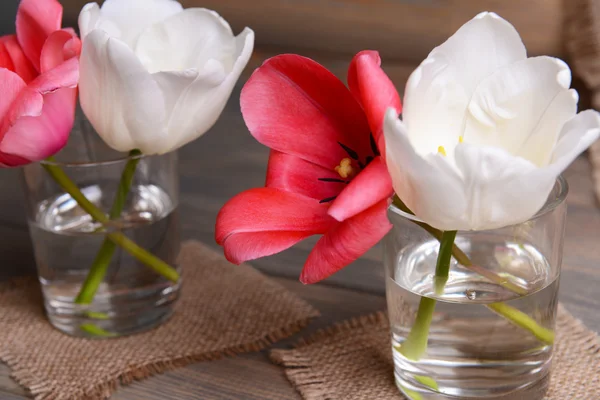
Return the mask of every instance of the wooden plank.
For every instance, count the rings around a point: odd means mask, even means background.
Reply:
[[[419,61],[425,58],[429,51],[441,43],[467,21],[482,11],[495,11],[512,22],[520,32],[531,54],[562,54],[561,32],[562,28],[562,0],[531,0],[513,1],[489,0],[266,0],[182,0],[186,7],[199,6],[216,10],[231,23],[236,32],[247,26],[254,28],[258,44],[321,50],[338,53],[352,54],[364,49],[374,48],[380,50],[387,57],[399,60]],[[75,22],[78,12],[87,0],[63,0],[67,20]]]

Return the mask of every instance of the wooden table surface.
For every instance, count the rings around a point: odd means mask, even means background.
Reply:
[[[200,240],[220,251],[214,240],[215,217],[224,202],[242,190],[263,185],[265,174],[268,150],[256,142],[246,130],[239,108],[239,85],[218,123],[206,136],[181,150],[181,206],[183,238]],[[279,400],[300,398],[285,378],[282,369],[269,362],[265,352],[192,365],[119,389],[111,399],[117,400],[246,399]],[[254,266],[309,302],[322,312],[322,316],[295,337],[275,345],[287,346],[301,336],[341,320],[385,309],[384,278],[379,245],[368,252],[363,258],[326,281],[312,286],[304,286],[297,281],[304,261],[315,240],[308,240],[281,254],[254,262]],[[560,299],[571,312],[593,330],[600,332],[600,211],[593,195],[589,161],[581,156],[566,173],[571,190],[569,197],[569,215],[566,235]],[[0,231],[1,279],[35,273],[35,267],[24,214],[18,171],[0,169]],[[10,370],[0,363],[0,399],[14,400],[30,398],[9,376]],[[411,68],[392,65],[386,69],[400,88]],[[327,60],[325,64],[341,75],[347,62]]]

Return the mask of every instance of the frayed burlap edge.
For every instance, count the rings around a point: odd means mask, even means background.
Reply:
[[[272,362],[281,366],[285,367],[285,374],[288,380],[292,385],[303,397],[308,399],[315,398],[326,398],[330,397],[334,398],[336,394],[333,388],[329,387],[328,382],[324,381],[322,377],[312,371],[314,366],[312,358],[301,355],[300,351],[305,347],[318,344],[323,341],[341,335],[349,335],[354,336],[359,331],[364,330],[366,334],[372,329],[389,329],[389,325],[387,313],[383,312],[377,312],[372,314],[356,317],[333,325],[318,331],[309,337],[300,339],[295,345],[293,350],[285,349],[275,349],[270,352],[270,358]]]
[[[117,375],[107,381],[92,388],[84,389],[80,394],[89,400],[104,400],[108,398],[118,389],[119,385],[128,385],[136,381],[142,380],[198,362],[213,361],[228,357],[232,357],[240,354],[261,351],[269,347],[274,343],[294,335],[307,326],[312,318],[317,316],[313,316],[290,326],[276,330],[265,337],[246,344],[234,346],[218,351],[165,361],[151,362],[147,364],[136,366]],[[12,371],[10,375],[21,386],[29,388],[29,392],[38,400],[55,400],[59,395],[50,387],[32,385],[38,380],[31,375],[31,371],[20,369],[19,356],[14,356],[6,351],[0,351],[0,360],[7,364]]]

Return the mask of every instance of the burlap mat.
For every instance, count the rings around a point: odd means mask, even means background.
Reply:
[[[582,79],[586,86],[590,90],[591,106],[600,111],[600,2],[596,0],[564,0],[565,22],[565,45],[575,74]],[[600,203],[600,140],[589,149],[590,159],[592,165],[595,190],[598,199]]]
[[[284,366],[286,375],[305,400],[405,400],[396,387],[394,380],[389,322],[385,314],[379,313],[341,323],[318,333],[300,343],[292,350],[273,350],[270,357],[273,361]],[[555,346],[552,377],[549,391],[545,400],[593,400],[600,399],[600,341],[598,336],[589,330],[562,307],[559,307],[557,326],[557,342]]]
[[[43,315],[41,294],[37,284],[32,280],[0,284],[0,359],[8,364],[15,379],[39,400],[67,400],[104,399],[114,391],[119,383],[126,383],[191,363],[244,352],[261,350],[272,342],[291,335],[306,325],[311,317],[317,316],[318,312],[307,303],[247,265],[235,267],[218,254],[197,242],[188,242],[183,246],[180,260],[184,271],[184,283],[175,314],[169,322],[149,332],[119,339],[94,341],[69,337],[52,328]]]

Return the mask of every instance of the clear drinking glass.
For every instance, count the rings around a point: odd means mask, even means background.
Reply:
[[[56,161],[29,165],[23,169],[23,181],[26,194],[29,226],[48,318],[55,327],[68,334],[94,338],[129,334],[149,329],[166,320],[171,314],[180,289],[180,281],[174,284],[139,261],[122,248],[117,246],[91,304],[80,304],[75,301],[103,243],[109,232],[120,232],[139,246],[179,271],[176,261],[180,247],[178,208],[178,178],[176,153],[147,157],[140,156],[129,193],[120,216],[110,221],[109,226],[99,223],[81,208],[76,201],[57,184],[44,168],[45,164],[60,168],[79,188],[88,200],[109,215],[124,170],[132,157],[124,156],[107,148],[84,121],[79,121],[79,129],[75,129],[68,146],[57,156]]]
[[[397,387],[411,400],[468,399],[542,399],[548,385],[553,346],[553,339],[565,225],[567,185],[563,178],[559,178],[545,206],[533,218],[521,224],[488,231],[459,232],[455,242],[473,264],[467,267],[452,259],[449,278],[442,293],[437,292],[434,278],[439,247],[439,241],[417,224],[419,220],[393,206],[388,211],[393,228],[384,241],[384,256],[388,309],[392,332],[392,347]],[[426,349],[420,356],[411,355],[408,349],[413,343],[407,342],[412,330],[417,331],[429,322],[425,337]],[[430,322],[422,319],[417,323],[420,308],[434,310]]]

